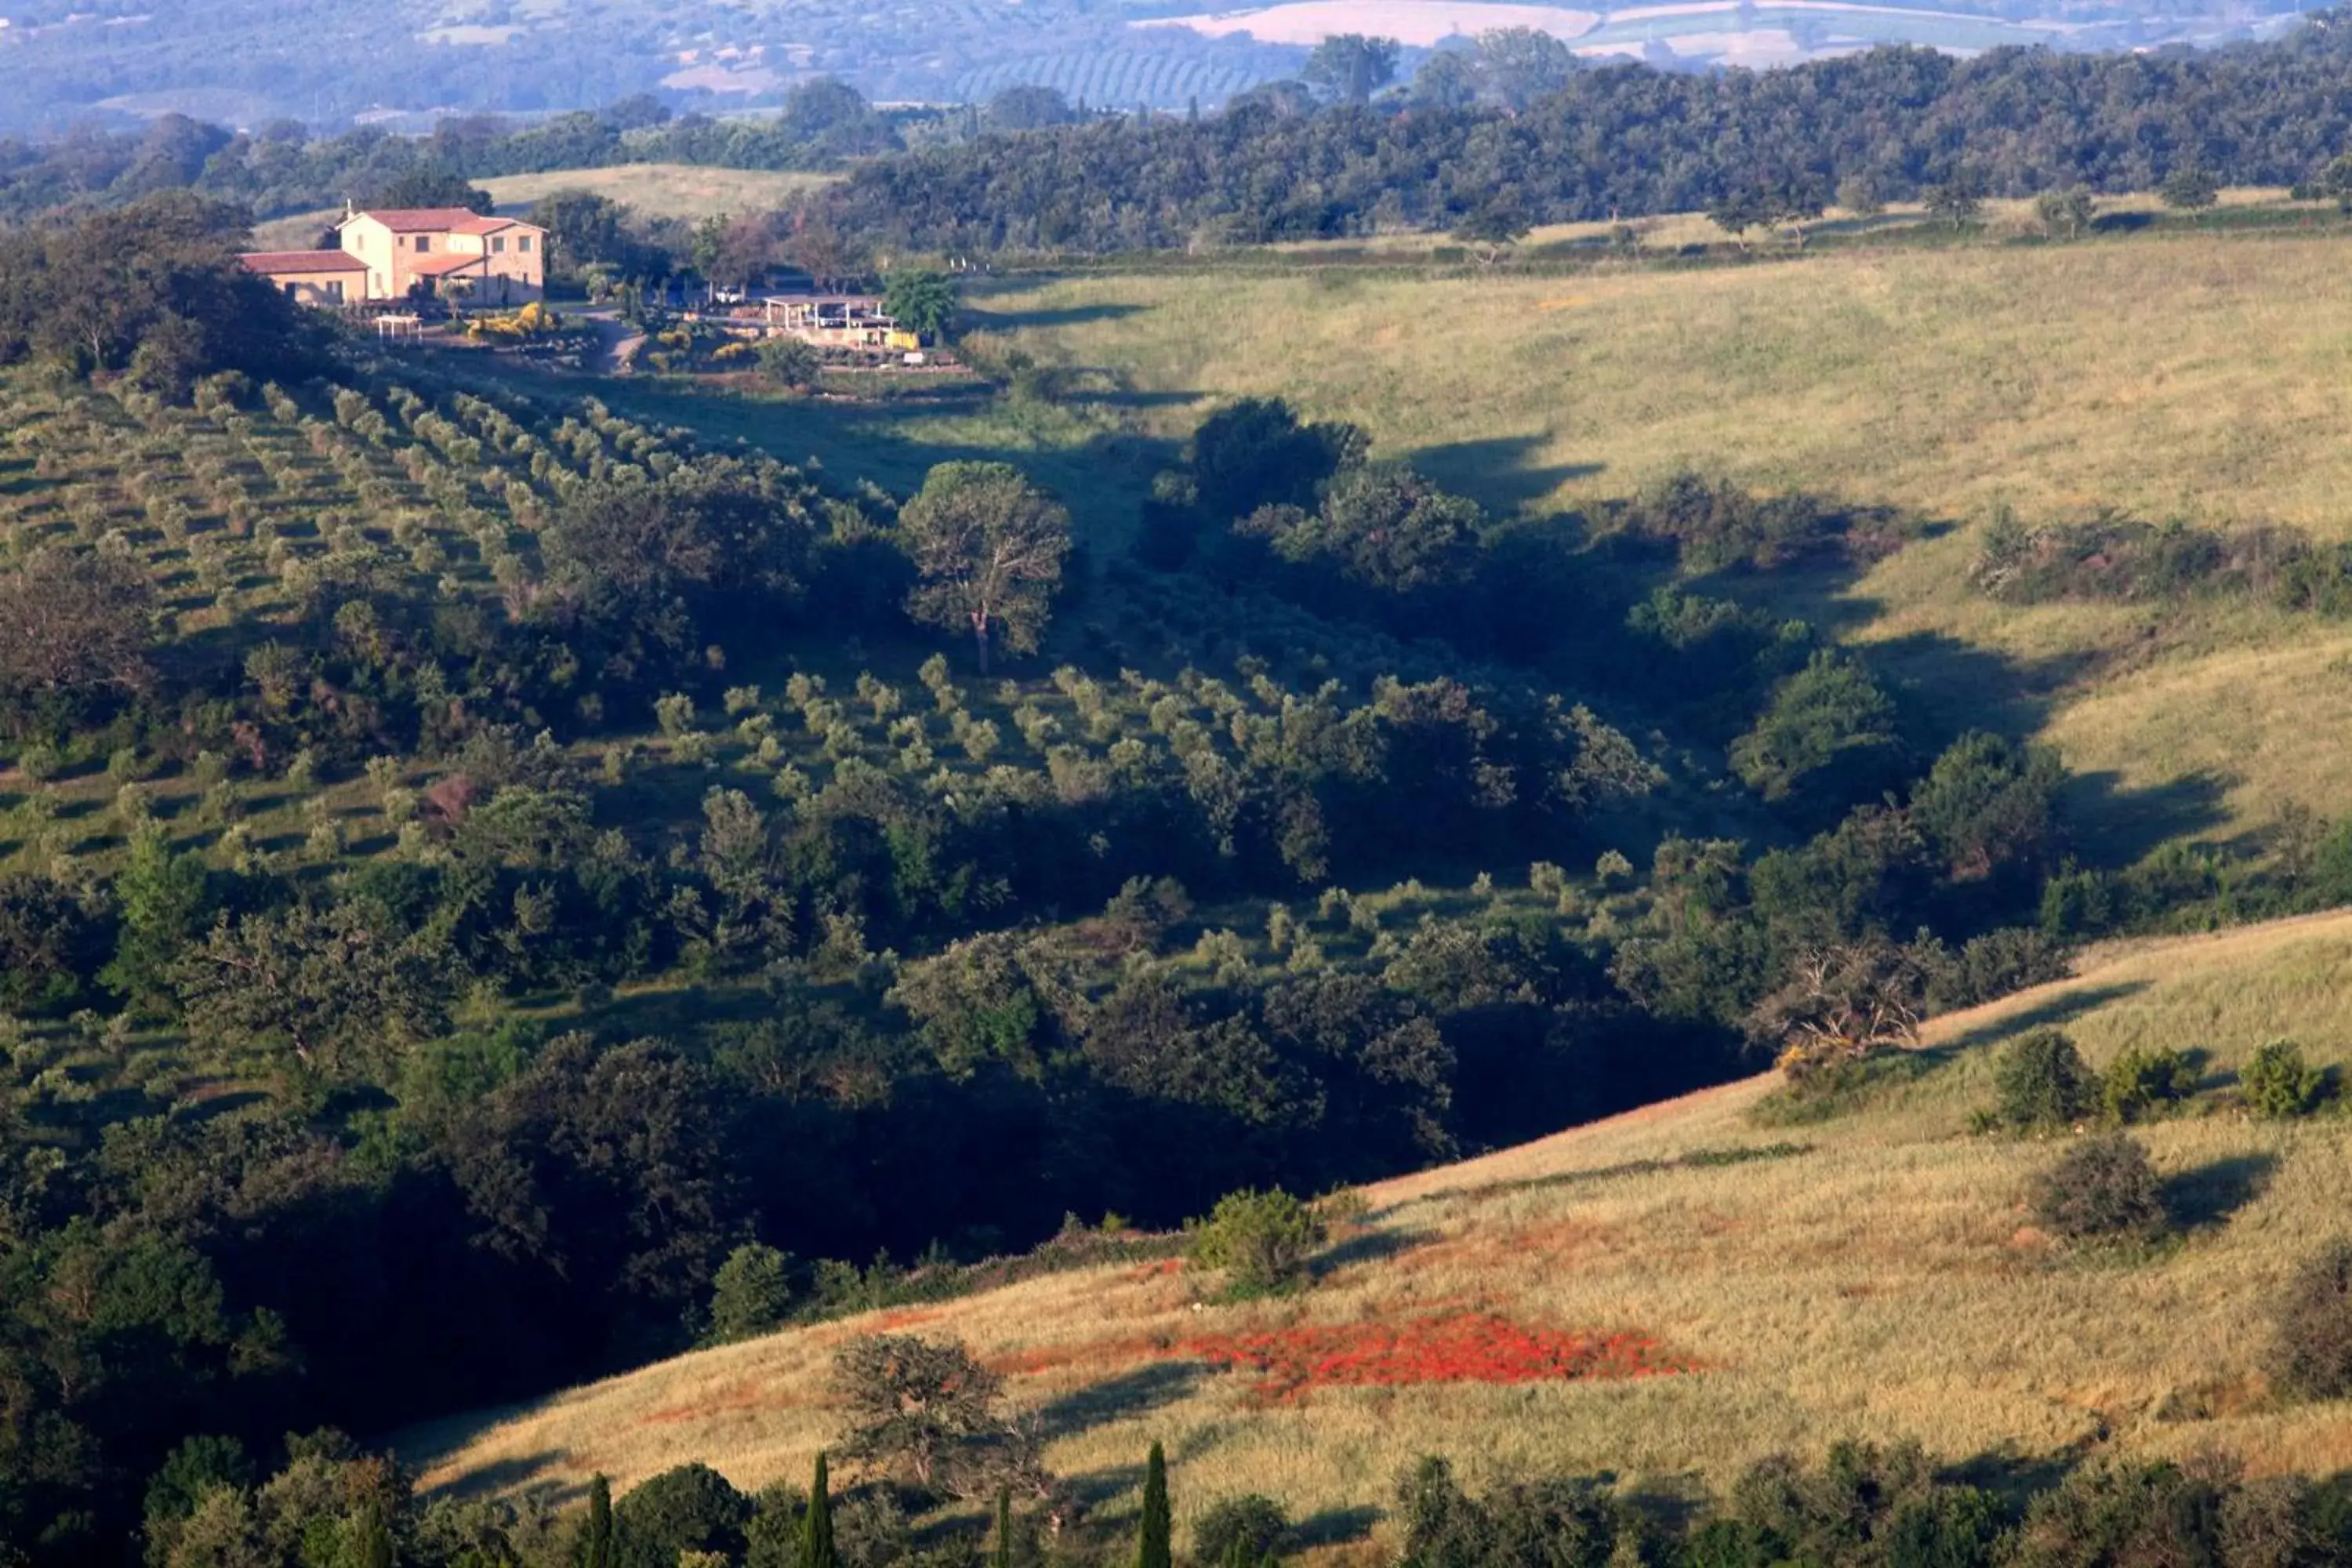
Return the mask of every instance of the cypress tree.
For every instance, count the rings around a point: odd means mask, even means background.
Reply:
[[[592,1479],[589,1494],[589,1510],[583,1555],[583,1568],[614,1568],[614,1536],[611,1491],[608,1478],[599,1471]]]
[[[825,1455],[821,1451],[816,1458],[808,1509],[804,1516],[798,1568],[838,1568],[830,1509],[828,1468]]]
[[[1155,1441],[1149,1453],[1138,1539],[1136,1568],[1172,1568],[1172,1528],[1163,1447]]]
[[[1012,1494],[1009,1487],[1001,1487],[998,1494],[996,1514],[996,1537],[991,1568],[1013,1568]]]

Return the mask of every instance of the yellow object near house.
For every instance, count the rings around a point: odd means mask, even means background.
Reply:
[[[524,341],[560,330],[562,319],[540,301],[534,300],[511,315],[478,317],[468,322],[467,329],[470,335],[512,342]]]
[[[884,311],[878,295],[806,295],[769,296],[761,300],[761,325],[767,335],[793,338],[821,348],[844,348],[875,353],[908,352],[920,348],[919,335],[903,327]]]

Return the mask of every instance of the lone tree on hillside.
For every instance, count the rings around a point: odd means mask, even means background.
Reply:
[[[1453,237],[1477,247],[1481,262],[1491,267],[1529,233],[1530,226],[1516,192],[1500,192],[1464,216],[1451,233]]]
[[[900,512],[900,542],[921,578],[908,598],[908,612],[917,620],[949,629],[969,629],[974,637],[980,670],[987,674],[992,639],[1016,652],[1034,652],[1046,621],[1069,544],[1069,516],[1065,509],[1006,463],[954,462],[933,468],[921,491]]]
[[[1822,216],[1827,199],[1816,182],[1803,176],[1780,180],[1769,180],[1730,189],[1708,208],[1708,218],[1745,246],[1747,234],[1752,229],[1776,230],[1784,224],[1800,224]],[[1801,244],[1803,237],[1801,229],[1796,237]]]
[[[1944,183],[1929,186],[1924,193],[1924,205],[1928,215],[1934,220],[1957,229],[1977,220],[1981,214],[1981,201],[1978,183],[1972,174],[1962,170]]]
[[[1881,938],[1817,949],[1799,958],[1787,984],[1759,1005],[1748,1020],[1749,1036],[1759,1043],[1778,1047],[1777,1065],[1794,1082],[1817,1071],[1866,1058],[1881,1050],[1916,1047],[1926,1006],[1927,973],[1915,951]]]
[[[2196,163],[2189,163],[2174,169],[2159,185],[2159,196],[2167,205],[2186,211],[2197,211],[2213,206],[2219,201],[2220,183],[2210,171]]]
[[[1357,34],[1330,36],[1316,47],[1300,77],[1310,85],[1326,89],[1346,104],[1362,104],[1394,80],[1401,47],[1396,40]]]
[[[931,1342],[916,1336],[867,1335],[848,1342],[835,1356],[833,1388],[849,1421],[844,1453],[923,1487],[962,1499],[989,1495],[1000,1485],[1011,1485],[1027,1495],[1050,1499],[1055,1484],[1037,1458],[1034,1435],[1015,1425],[1001,1412],[1002,1379],[979,1363],[961,1342]]]
[[[1188,1257],[1199,1267],[1224,1270],[1233,1292],[1241,1295],[1277,1293],[1297,1285],[1307,1278],[1309,1259],[1328,1237],[1324,1221],[1310,1206],[1276,1187],[1262,1193],[1252,1189],[1230,1194],[1222,1198],[1206,1219],[1187,1222]]]
[[[892,273],[886,289],[882,310],[901,326],[930,339],[942,335],[956,309],[953,286],[946,276],[935,270],[919,269]]]
[[[2050,237],[2076,238],[2092,225],[2095,210],[2094,199],[2087,188],[2078,185],[2042,192],[2034,200],[2035,216]]]

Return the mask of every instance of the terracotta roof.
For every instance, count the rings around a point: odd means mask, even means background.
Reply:
[[[515,220],[483,216],[463,207],[413,209],[364,209],[352,216],[373,218],[397,233],[431,232],[486,233],[492,228],[510,226]]]
[[[483,256],[470,253],[444,253],[421,257],[404,268],[414,275],[436,277],[483,266],[488,258]]]
[[[314,249],[310,250],[247,253],[238,258],[247,271],[264,274],[335,271],[365,271],[368,266],[362,259],[341,250]]]

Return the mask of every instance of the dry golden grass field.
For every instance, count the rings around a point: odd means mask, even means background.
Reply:
[[[1423,1452],[1446,1452],[1472,1482],[1528,1472],[1612,1470],[1630,1484],[1723,1483],[1752,1459],[1780,1449],[1816,1454],[1837,1436],[1916,1437],[1946,1456],[2223,1452],[2261,1471],[2352,1467],[2352,1418],[2342,1406],[2274,1405],[2259,1375],[2266,1298],[2316,1241],[2343,1228],[2352,1141],[2339,1117],[2292,1127],[2254,1121],[2228,1105],[2227,1073],[2264,1039],[2291,1035],[2318,1061],[2352,1060],[2352,913],[2093,952],[2075,978],[1938,1023],[1912,1078],[1846,1118],[1798,1127],[1760,1125],[1750,1114],[1770,1081],[1737,1083],[1480,1160],[1366,1189],[1362,1229],[1339,1244],[1313,1289],[1286,1301],[1203,1305],[1206,1283],[1171,1266],[1105,1268],[1036,1280],[952,1304],[868,1316],[684,1357],[523,1408],[446,1422],[398,1440],[430,1488],[573,1490],[600,1469],[620,1488],[689,1458],[713,1464],[740,1486],[803,1476],[814,1451],[838,1436],[824,1388],[831,1352],[848,1335],[882,1329],[961,1339],[1007,1374],[1013,1399],[1042,1413],[1051,1464],[1111,1515],[1131,1509],[1139,1461],[1150,1440],[1167,1443],[1181,1520],[1223,1495],[1265,1491],[1328,1539],[1372,1529],[1400,1468]],[[1970,1133],[1969,1111],[1989,1101],[1992,1044],[2034,1022],[2062,1019],[2095,1064],[2136,1042],[2204,1047],[2216,1088],[2194,1112],[2142,1133],[2189,1229],[2178,1246],[2137,1261],[2069,1254],[2030,1227],[2021,1194],[2060,1143]],[[1632,1379],[1334,1388],[1270,1397],[1255,1374],[1213,1364],[1219,1338],[1304,1326],[1388,1326],[1468,1316],[1570,1332],[1643,1335],[1685,1371]],[[1708,1157],[1778,1145],[1776,1156],[1710,1165]]]
[[[735,170],[677,164],[649,163],[487,178],[478,183],[490,193],[499,212],[519,216],[549,194],[564,190],[587,190],[619,202],[644,216],[695,219],[717,214],[770,210],[787,204],[808,190],[829,182],[834,176],[817,174]],[[323,227],[341,216],[340,209],[324,209],[273,218],[255,227],[257,248],[301,248],[313,243]]]
[[[677,164],[644,163],[597,169],[501,176],[482,181],[502,212],[520,212],[554,191],[583,189],[609,197],[648,217],[698,218],[717,214],[770,210],[787,204],[806,192],[833,182],[835,175],[795,172],[751,171]]]
[[[1050,363],[1102,367],[1126,377],[1150,433],[1174,439],[1220,398],[1279,394],[1316,416],[1359,420],[1389,455],[1405,455],[1500,510],[1541,510],[1632,491],[1688,465],[1769,489],[1801,489],[1911,509],[1955,526],[1806,609],[1875,642],[1926,684],[2030,702],[2025,713],[2106,796],[2210,795],[2206,830],[2257,829],[2291,802],[2332,816],[2352,782],[2352,627],[2252,613],[2184,614],[2152,605],[2002,607],[1967,584],[1980,524],[2001,503],[2029,521],[2077,519],[2109,506],[2154,521],[2286,521],[2329,539],[2352,538],[2352,291],[2343,287],[2341,238],[2221,231],[2156,233],[2072,244],[1853,250],[1692,271],[1634,268],[1559,278],[1316,269],[1064,279],[978,299],[989,329]]]

